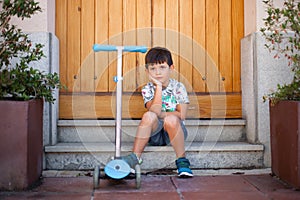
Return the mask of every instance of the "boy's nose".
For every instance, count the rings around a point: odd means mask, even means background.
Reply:
[[[159,68],[157,69],[156,70],[156,74],[161,74],[161,70]]]

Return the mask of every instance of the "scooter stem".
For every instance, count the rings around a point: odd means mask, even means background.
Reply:
[[[117,76],[115,81],[117,82],[116,101],[116,113],[115,132],[115,153],[115,157],[118,158],[121,156],[121,140],[122,122],[121,124],[122,116],[122,79],[123,81],[122,72],[122,55],[123,47],[121,46],[117,46],[117,70]]]

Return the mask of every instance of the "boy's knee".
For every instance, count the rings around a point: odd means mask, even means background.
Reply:
[[[173,115],[168,115],[170,116],[166,116],[164,120],[164,124],[167,129],[167,127],[171,127],[173,128],[178,126],[179,124],[180,126],[180,120],[177,116]]]
[[[150,111],[144,113],[141,121],[142,123],[151,124],[156,120],[157,120],[157,115],[154,113]]]

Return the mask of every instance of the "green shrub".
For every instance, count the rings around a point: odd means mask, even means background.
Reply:
[[[299,53],[300,45],[300,2],[293,0],[284,0],[282,8],[275,7],[272,0],[267,0],[262,2],[264,2],[266,6],[267,17],[263,19],[265,27],[261,28],[261,31],[267,42],[265,45],[271,52],[275,52],[274,58],[285,57],[289,62],[288,66],[292,73],[294,74],[292,82],[290,84],[278,85],[276,91],[264,96],[264,100],[270,100],[275,103],[281,100],[293,100],[300,101],[300,57]]]
[[[53,103],[55,100],[53,96],[53,90],[62,87],[57,73],[45,73],[37,69],[30,67],[30,63],[40,61],[44,56],[42,43],[33,44],[28,35],[11,23],[12,16],[22,19],[29,18],[38,12],[41,12],[41,8],[38,3],[33,0],[0,0],[1,7],[0,14],[0,99],[26,100],[38,98],[44,98],[45,101]]]

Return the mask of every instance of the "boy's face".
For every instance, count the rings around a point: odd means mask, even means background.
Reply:
[[[169,83],[170,75],[174,67],[172,66],[174,65],[169,66],[166,61],[165,63],[158,64],[158,63],[153,65],[149,65],[147,70],[146,68],[146,70],[149,76],[155,79],[160,82],[161,82],[164,87],[167,87]]]

